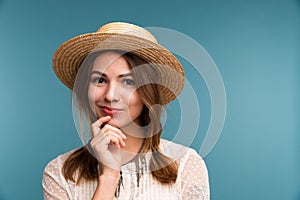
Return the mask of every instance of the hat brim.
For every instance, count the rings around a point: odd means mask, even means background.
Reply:
[[[184,85],[184,72],[180,63],[174,55],[165,48],[158,44],[142,38],[130,35],[109,33],[101,33],[97,32],[95,33],[90,33],[77,36],[63,43],[56,51],[53,57],[52,63],[54,71],[57,76],[66,86],[72,90],[76,79],[76,75],[83,61],[91,52],[105,50],[119,50],[132,53],[140,57],[150,63],[156,65],[160,74],[162,89],[162,95],[165,105],[176,98],[182,90]]]

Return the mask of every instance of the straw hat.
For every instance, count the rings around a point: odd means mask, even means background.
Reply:
[[[84,34],[75,37],[63,43],[55,52],[52,63],[54,71],[57,76],[66,86],[72,90],[76,77],[76,75],[80,66],[83,61],[91,52],[103,50],[119,50],[132,53],[155,65],[160,75],[160,84],[164,86],[161,90],[165,104],[166,104],[175,99],[179,94],[183,88],[184,82],[184,72],[180,63],[173,54],[159,44],[153,35],[144,28],[129,23],[121,22],[112,22],[100,27],[97,32]]]

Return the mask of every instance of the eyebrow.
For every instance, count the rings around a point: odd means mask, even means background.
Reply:
[[[92,70],[91,75],[93,74],[97,74],[104,77],[108,77],[107,76],[105,73],[98,71],[93,71]],[[130,72],[128,73],[118,75],[119,78],[128,77],[128,76],[132,76],[134,75]]]

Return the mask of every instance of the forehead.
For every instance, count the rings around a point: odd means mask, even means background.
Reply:
[[[126,59],[120,54],[113,52],[106,52],[102,53],[96,57],[93,64],[92,71],[99,71],[108,74],[112,73],[115,74],[119,74],[126,73],[130,71],[129,65]]]

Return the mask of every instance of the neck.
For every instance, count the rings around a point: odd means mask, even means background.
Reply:
[[[121,129],[126,136],[126,138],[125,142],[126,146],[124,147],[122,147],[122,157],[123,163],[126,163],[133,159],[140,150],[141,149],[144,142],[144,137],[145,133],[143,128],[137,127],[137,125],[133,126],[135,127],[130,126],[132,127],[126,126],[128,127],[122,127],[122,129]]]
[[[126,146],[122,148],[122,149],[131,153],[138,153],[142,146],[144,141],[144,138],[140,138],[133,136],[130,134],[125,133],[125,134],[127,138],[125,141]]]
[[[126,136],[127,138],[125,141],[126,145],[123,149],[132,153],[136,153],[140,150],[142,145],[145,138],[145,129],[142,127],[134,123],[133,123],[121,128],[121,129]]]

